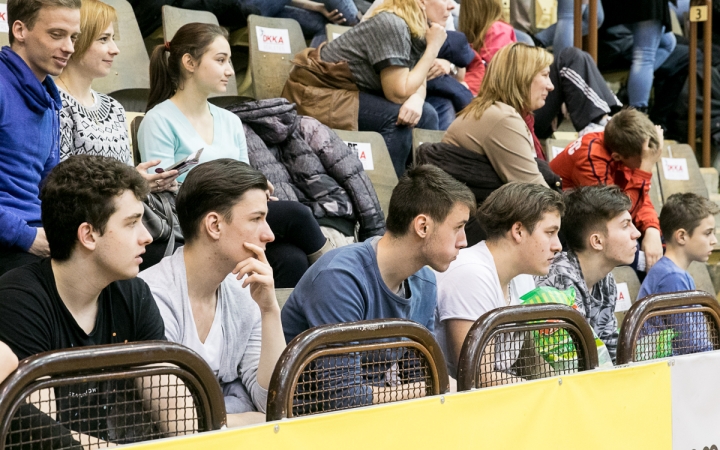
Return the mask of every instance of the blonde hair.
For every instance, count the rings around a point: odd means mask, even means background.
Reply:
[[[501,48],[491,60],[484,78],[479,95],[460,113],[461,117],[473,113],[476,119],[480,119],[485,110],[496,102],[502,102],[511,106],[522,115],[529,113],[530,89],[534,77],[553,63],[553,56],[544,49],[527,45],[522,43],[514,43]]]
[[[493,23],[501,19],[502,15],[502,6],[499,0],[463,0],[462,7],[460,8],[458,30],[464,33],[473,48],[479,52],[483,46],[485,37],[488,30]]]
[[[407,23],[412,37],[417,38],[424,38],[428,26],[426,13],[420,6],[417,0],[385,0],[366,18],[370,18],[382,12],[391,12],[403,19]]]
[[[97,0],[83,0],[80,10],[81,14],[81,22],[80,24],[81,32],[74,46],[75,50],[70,59],[77,61],[81,59],[88,50],[94,41],[106,30],[109,25],[117,20],[117,15],[115,9],[111,6]]]

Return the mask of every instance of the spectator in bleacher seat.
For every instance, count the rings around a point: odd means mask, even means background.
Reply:
[[[308,49],[297,55],[283,92],[284,97],[297,104],[299,113],[314,117],[332,128],[379,132],[385,140],[397,175],[401,176],[411,159],[412,127],[434,130],[439,129],[438,114],[432,104],[426,101],[426,81],[446,37],[444,26],[454,5],[450,0],[387,0],[370,14],[369,18],[329,43],[316,49]]]
[[[95,79],[107,76],[111,71],[113,60],[120,53],[115,43],[114,22],[118,19],[114,8],[98,0],[84,0],[81,9],[80,35],[75,43],[75,50],[62,74],[56,79],[63,105],[60,115],[61,138],[60,143],[60,161],[74,155],[86,154],[111,157],[127,164],[133,163],[124,108],[114,99],[91,88],[92,83]],[[148,173],[148,169],[158,165],[160,160],[137,164],[137,170],[147,181],[152,192],[177,189],[177,171],[169,171],[161,173]]]
[[[80,0],[8,0],[7,5],[7,22],[9,26],[9,47],[3,47],[0,53],[0,275],[11,269],[37,260],[49,254],[48,242],[41,221],[39,191],[42,183],[59,159],[60,128],[57,114],[63,105],[56,85],[50,76],[57,76],[62,72],[74,50],[74,43],[80,32]]]
[[[563,232],[569,250],[556,255],[548,275],[534,278],[538,286],[551,286],[563,291],[573,286],[575,293],[575,304],[607,348],[614,363],[616,355],[618,334],[618,323],[614,313],[617,300],[617,286],[611,272],[615,267],[632,263],[635,256],[640,233],[633,224],[630,213],[631,201],[617,186],[584,186],[564,193],[565,211],[563,218]]]
[[[717,242],[715,231],[715,216],[720,210],[712,201],[692,193],[677,193],[670,196],[663,205],[660,215],[660,224],[666,246],[665,254],[649,271],[639,290],[638,299],[654,294],[696,290],[695,282],[687,270],[692,262],[706,263]],[[648,320],[641,331],[640,337],[665,329],[671,328],[679,334],[673,341],[673,355],[693,353],[714,350],[708,325],[701,312],[652,317]]]
[[[563,179],[563,189],[570,189],[580,186],[605,184],[618,186],[631,200],[630,212],[635,226],[641,231],[642,237],[640,249],[644,252],[645,266],[648,271],[661,258],[663,253],[660,232],[660,223],[649,194],[652,176],[652,168],[660,158],[663,145],[663,129],[655,125],[642,113],[633,109],[627,109],[616,114],[606,125],[604,132],[589,133],[572,143],[562,152],[550,162],[550,168]]]
[[[414,320],[433,331],[437,292],[435,275],[430,268],[443,273],[457,256],[460,249],[466,246],[464,226],[475,207],[475,201],[469,189],[432,164],[410,168],[401,178],[392,193],[387,220],[387,231],[385,235],[331,251],[310,268],[290,296],[282,311],[282,321],[286,342],[290,341],[304,331],[315,326],[364,320],[397,318]],[[368,368],[361,368],[359,357],[356,367],[346,369],[354,373],[341,386],[352,391],[360,382],[366,395],[359,403],[381,402],[385,384],[390,382],[385,373],[393,362],[393,358]],[[410,396],[418,396],[419,390],[407,388],[404,393]]]
[[[186,245],[139,275],[150,286],[165,324],[165,335],[169,341],[181,343],[197,352],[208,364],[218,378],[224,394],[229,427],[264,422],[269,381],[277,361],[285,345],[279,308],[274,289],[273,272],[265,257],[264,246],[275,238],[267,222],[267,180],[262,174],[246,164],[233,159],[219,159],[200,165],[189,173],[177,196],[178,217]]]
[[[216,25],[197,23],[189,23],[180,28],[169,43],[155,47],[150,64],[150,89],[148,111],[138,131],[138,145],[143,161],[161,160],[160,167],[168,167],[203,148],[200,163],[221,158],[230,158],[249,163],[245,134],[242,123],[236,115],[208,102],[210,94],[222,94],[226,92],[228,79],[233,73],[226,30]],[[269,244],[266,254],[275,272],[276,287],[293,288],[309,265],[332,246],[322,233],[310,209],[296,201],[270,201],[268,220],[277,240]],[[182,181],[185,176],[180,176],[177,181]]]
[[[520,304],[520,297],[536,287],[532,275],[547,275],[554,256],[562,247],[558,237],[564,206],[561,194],[546,187],[536,184],[513,182],[505,185],[493,192],[479,208],[477,215],[487,234],[487,239],[473,246],[461,250],[446,272],[437,274],[438,292],[438,301],[435,326],[435,335],[446,357],[450,376],[457,377],[457,365],[463,343],[470,328],[478,318],[489,311],[501,307]],[[511,368],[520,349],[503,348],[502,352],[515,352],[503,361],[485,361],[494,365],[492,371],[513,372]],[[483,383],[493,384],[492,373],[488,372]],[[508,346],[503,343],[496,343],[501,346]]]
[[[143,207],[142,202],[148,191],[147,184],[135,169],[112,158],[82,155],[63,161],[49,174],[42,190],[42,218],[50,248],[50,257],[13,270],[0,277],[0,340],[5,342],[20,360],[47,351],[106,344],[165,339],[163,321],[148,285],[136,276],[146,246],[152,239],[142,223]],[[117,443],[132,442],[131,432],[115,421],[105,420],[110,408],[101,408],[112,390],[125,391],[126,387],[109,383],[94,385],[98,395],[87,396],[88,385],[82,383],[57,390],[57,420],[77,433],[89,429],[102,429],[100,436],[73,435],[82,443],[113,440]],[[169,423],[179,428],[193,426],[182,419],[174,420],[174,388],[160,402],[170,414]],[[70,399],[83,409],[80,414],[69,418]],[[66,430],[53,436],[63,440],[70,432]],[[32,414],[33,420],[45,421],[44,415]],[[132,400],[128,399],[127,409],[131,409]],[[143,394],[149,394],[152,389],[143,389]],[[103,423],[95,427],[96,420]]]

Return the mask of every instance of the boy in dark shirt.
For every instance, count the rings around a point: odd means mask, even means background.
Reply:
[[[146,182],[133,168],[111,158],[82,155],[71,158],[57,166],[50,174],[42,191],[42,218],[50,249],[50,257],[13,270],[0,277],[0,341],[6,342],[18,358],[23,359],[38,353],[74,347],[148,340],[164,340],[164,324],[149,288],[143,280],[136,278],[145,248],[153,239],[142,224],[143,202],[148,190]],[[95,389],[103,390],[107,387],[81,384],[71,388],[56,389],[59,412],[70,406],[91,406],[108,402],[104,395],[87,395]],[[83,433],[90,429],[102,430],[96,438],[108,439],[108,424],[94,425],[103,418],[82,418],[78,421],[76,417],[71,426],[74,431]],[[63,424],[63,418],[60,414],[57,419]]]

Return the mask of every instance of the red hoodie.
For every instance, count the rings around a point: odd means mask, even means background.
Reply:
[[[613,159],[610,152],[604,147],[604,132],[597,132],[588,134],[568,145],[565,150],[550,162],[550,168],[563,179],[563,189],[569,189],[580,186],[605,184],[619,186],[630,199],[632,204],[630,211],[635,225],[643,234],[647,228],[660,229],[658,216],[650,198],[649,192],[651,184],[652,173],[637,169],[632,169]]]

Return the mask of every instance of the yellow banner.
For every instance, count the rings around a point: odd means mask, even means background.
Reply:
[[[670,369],[665,361],[631,367],[578,374],[512,385],[378,406],[270,423],[243,429],[222,431],[144,444],[136,447],[149,450],[182,449],[246,450],[291,449],[325,450],[412,449],[444,450],[467,448],[555,450],[562,449],[672,449]]]

